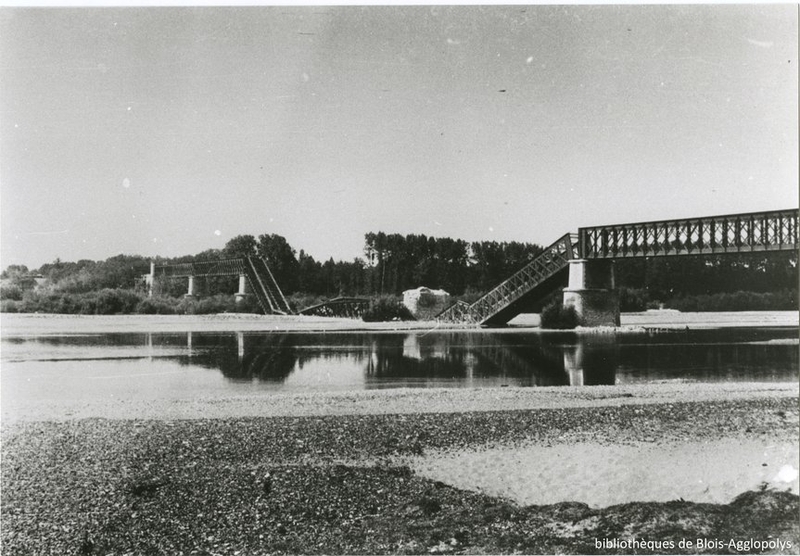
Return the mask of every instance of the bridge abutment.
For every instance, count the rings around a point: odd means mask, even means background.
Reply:
[[[609,326],[620,326],[619,298],[615,287],[614,264],[612,260],[602,259],[574,259],[569,261],[569,280],[568,287],[563,290],[563,307],[574,307],[578,318],[578,325],[586,327]]]

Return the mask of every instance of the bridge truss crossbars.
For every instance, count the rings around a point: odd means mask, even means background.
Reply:
[[[798,212],[794,210],[753,213],[664,221],[581,228],[579,232],[581,257],[588,259],[735,253],[793,249],[797,247],[798,231]]]
[[[578,234],[565,234],[541,253],[529,263],[506,280],[468,307],[463,304],[455,304],[438,315],[436,319],[446,322],[464,322],[481,323],[503,308],[524,296],[535,287],[566,267],[568,261],[575,258]]]
[[[346,297],[338,297],[316,305],[308,307],[300,311],[299,314],[327,317],[356,318],[361,318],[370,306],[370,299],[366,298]]]
[[[615,225],[580,228],[578,234],[568,234],[560,238],[526,266],[471,305],[461,302],[452,305],[438,315],[437,319],[444,322],[475,323],[485,324],[501,311],[510,312],[507,308],[568,265],[569,259],[608,259],[634,257],[671,256],[796,250],[798,239],[798,210],[787,210]]]
[[[156,265],[153,269],[152,279],[192,277],[245,276],[263,311],[267,314],[291,314],[292,310],[277,283],[267,263],[263,259],[254,257],[246,257],[209,261],[201,261],[163,265]]]

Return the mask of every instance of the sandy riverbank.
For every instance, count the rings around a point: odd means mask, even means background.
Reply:
[[[13,335],[67,333],[160,332],[270,331],[369,331],[480,329],[470,325],[456,325],[425,321],[407,321],[368,323],[354,319],[330,318],[296,315],[289,316],[244,314],[194,315],[91,315],[29,314],[14,314],[2,313],[0,317],[0,335]],[[621,333],[628,329],[653,328],[691,328],[765,326],[798,327],[800,320],[798,311],[777,311],[722,313],[682,313],[674,311],[648,311],[641,313],[624,313],[621,318]],[[510,322],[512,329],[534,328],[539,326],[539,316],[534,314],[522,314]]]

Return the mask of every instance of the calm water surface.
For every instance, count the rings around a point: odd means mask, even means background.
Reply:
[[[797,380],[798,362],[797,328],[723,328],[654,333],[584,336],[569,333],[505,331],[407,332],[266,333],[262,332],[162,333],[14,336],[2,337],[2,401],[30,399],[40,400],[105,396],[121,399],[157,397],[221,397],[260,390],[297,392],[388,388],[546,386],[602,385],[672,381],[705,382],[769,382]]]

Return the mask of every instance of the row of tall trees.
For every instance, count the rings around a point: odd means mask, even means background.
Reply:
[[[250,256],[265,257],[284,294],[328,298],[344,295],[365,295],[398,294],[407,289],[425,286],[474,299],[498,284],[541,252],[542,248],[535,244],[512,242],[468,242],[458,239],[370,232],[365,235],[364,257],[348,261],[318,261],[302,250],[296,252],[283,236],[275,234],[234,236],[222,249],[212,249],[190,256],[158,259],[157,264],[164,264]],[[642,301],[667,301],[683,297],[738,292],[796,292],[798,283],[797,254],[793,252],[619,260],[616,265],[617,286],[633,290]],[[141,276],[149,272],[150,260],[140,256],[119,255],[103,261],[53,262],[33,271],[23,266],[11,265],[2,274],[3,282],[2,299],[21,299],[23,292],[33,290],[35,282],[52,292],[83,294],[109,289],[133,289],[142,284]],[[230,292],[236,287],[235,278],[212,281],[212,289]],[[162,291],[178,296],[185,291],[185,284],[177,284]]]
[[[624,287],[645,290],[651,298],[665,301],[675,297],[744,291],[764,293],[798,289],[797,253],[788,251],[767,253],[749,253],[702,256],[637,258],[618,260],[615,265],[615,273],[617,284]]]
[[[488,289],[525,264],[542,250],[539,245],[514,242],[469,242],[450,238],[438,238],[413,234],[407,235],[378,233],[366,233],[364,251],[365,257],[348,262],[329,259],[321,263],[302,250],[297,254],[283,237],[275,234],[258,236],[244,235],[231,239],[222,250],[216,253],[204,253],[205,258],[255,256],[265,258],[281,288],[288,294],[300,292],[320,296],[393,294],[423,285],[435,289],[444,289],[457,296],[467,291],[482,291]]]
[[[485,241],[469,243],[458,239],[428,237],[424,235],[385,234],[381,232],[365,234],[365,253],[369,272],[368,284],[372,293],[394,293],[423,285],[459,295],[467,291],[486,291],[523,266],[543,250],[539,245],[526,243]]]

